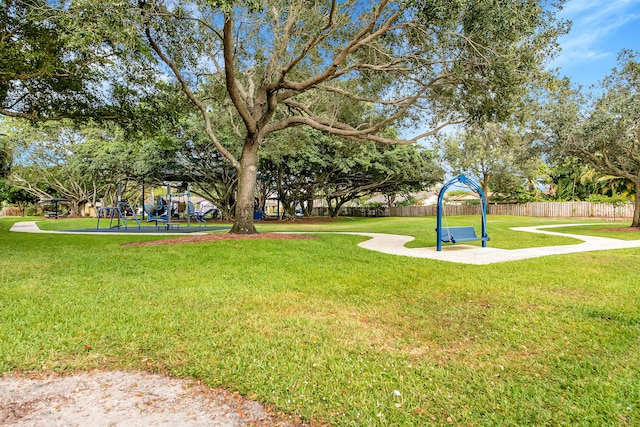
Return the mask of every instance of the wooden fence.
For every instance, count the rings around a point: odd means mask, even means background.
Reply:
[[[576,202],[533,202],[524,204],[487,204],[487,215],[506,215],[536,217],[556,217],[560,218],[583,217],[618,218],[633,218],[634,204],[630,203],[622,205],[616,205],[608,203]],[[410,206],[408,207],[392,207],[389,212],[390,216],[433,216],[437,215],[436,206]],[[449,216],[464,215],[476,215],[480,213],[480,205],[444,205],[444,213]]]
[[[524,204],[496,204],[492,203],[487,206],[487,215],[506,215],[536,217],[564,217],[568,218],[575,217],[624,218],[633,218],[634,204],[630,203],[622,205],[617,205],[606,203],[578,202],[533,202]],[[378,208],[356,207],[343,207],[340,211],[340,216],[352,216],[356,217],[375,216],[409,217],[418,216],[436,216],[437,212],[436,206],[403,206],[405,207]],[[480,215],[480,204],[475,205],[444,205],[444,212],[447,216],[470,215]],[[327,208],[316,208],[313,215],[327,216]]]
[[[0,217],[15,216],[22,216],[22,212],[20,208],[16,207],[3,207],[0,211]]]
[[[339,210],[339,216],[356,217],[384,217],[393,216],[395,215],[390,215],[389,208],[387,207],[368,207],[364,206],[350,207],[343,207]],[[328,208],[324,207],[314,207],[312,213],[313,216],[329,216]]]

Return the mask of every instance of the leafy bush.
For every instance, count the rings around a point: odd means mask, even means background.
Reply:
[[[380,202],[372,202],[368,203],[365,203],[364,206],[368,208],[376,209],[382,207],[382,203]]]
[[[38,214],[37,207],[36,205],[27,205],[25,208],[25,215],[30,216],[34,216]]]
[[[397,206],[411,206],[415,205],[418,201],[418,199],[417,198],[413,196],[409,196],[408,198],[402,201],[396,203]]]
[[[589,196],[586,201],[597,203],[608,203],[616,205],[621,205],[630,202],[629,197],[622,195],[617,194],[612,196],[598,195],[593,194]]]

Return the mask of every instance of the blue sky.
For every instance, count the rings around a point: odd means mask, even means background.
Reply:
[[[570,77],[572,82],[587,88],[601,80],[610,73],[612,68],[616,66],[618,53],[625,48],[640,51],[640,0],[568,0],[559,16],[564,19],[572,21],[572,27],[569,34],[559,39],[562,50],[558,56],[549,66],[559,68],[560,74]]]

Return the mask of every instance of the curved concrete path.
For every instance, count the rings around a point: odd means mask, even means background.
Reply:
[[[15,222],[10,231],[15,232],[40,233],[51,234],[69,234],[100,235],[142,235],[147,236],[152,235],[183,236],[188,235],[205,234],[209,231],[199,231],[186,233],[176,232],[164,233],[161,231],[151,233],[147,232],[126,232],[110,231],[107,233],[90,230],[83,231],[63,230],[43,230],[39,228],[36,222],[32,221]]]
[[[407,248],[405,244],[415,239],[411,236],[377,233],[355,232],[339,232],[309,233],[310,234],[345,234],[369,237],[371,239],[358,243],[359,247],[392,255],[406,256],[467,264],[481,265],[561,254],[640,247],[640,240],[633,240],[629,241],[617,239],[548,231],[547,229],[598,224],[565,224],[510,228],[515,231],[546,234],[574,238],[583,242],[578,244],[517,249],[511,250],[460,244],[443,246],[442,251],[438,252],[435,247],[423,248]],[[17,222],[12,226],[11,231],[18,232],[62,234],[64,230],[58,231],[40,230],[35,221]],[[91,231],[83,233],[67,232],[71,234],[97,234]],[[125,233],[130,236],[137,233]],[[175,236],[181,233],[170,233]]]
[[[406,248],[405,243],[415,240],[410,236],[381,234],[375,233],[348,233],[363,236],[371,237],[371,239],[360,243],[360,247],[389,254],[414,257],[469,264],[481,265],[562,254],[616,249],[635,248],[640,247],[640,240],[627,241],[618,239],[589,236],[543,230],[544,229],[597,224],[564,224],[560,225],[548,225],[528,227],[516,227],[511,229],[516,231],[546,234],[573,238],[583,241],[579,244],[518,249],[511,250],[467,245],[451,245],[443,246],[442,251],[438,252],[435,247],[425,248]]]

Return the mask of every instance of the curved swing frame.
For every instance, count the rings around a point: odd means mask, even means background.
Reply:
[[[445,183],[440,192],[438,197],[437,208],[437,225],[436,229],[437,237],[437,251],[441,251],[442,247],[443,227],[442,228],[443,203],[444,195],[449,187],[457,183],[463,184],[469,186],[478,193],[481,199],[482,213],[482,224],[481,237],[473,240],[482,240],[482,247],[486,247],[486,241],[489,240],[486,230],[486,215],[487,203],[485,195],[480,186],[472,180],[467,177],[463,174],[461,174]]]

